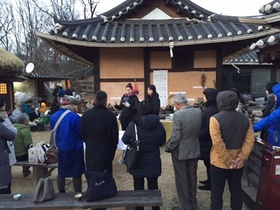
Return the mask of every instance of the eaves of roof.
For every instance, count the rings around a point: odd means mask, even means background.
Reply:
[[[271,14],[274,13],[280,12],[280,1],[278,0],[274,0],[272,1],[268,3],[267,3],[260,8],[259,11],[261,13],[265,15]]]
[[[223,61],[223,65],[233,65],[231,64],[240,65],[260,65],[259,58],[258,60],[257,52],[255,51],[249,51],[248,53],[229,59],[227,59]],[[272,63],[262,63],[261,65],[272,65]]]
[[[258,41],[254,43],[250,46],[250,50],[253,50],[262,49],[269,46],[279,45],[280,35],[280,33],[276,33],[276,34],[271,35],[267,37],[260,39]]]
[[[241,23],[252,24],[263,25],[263,26],[279,28],[280,24],[279,23],[280,16],[280,12],[279,12],[271,14],[262,16],[246,17],[238,17],[239,22]]]
[[[67,44],[91,47],[157,47],[170,46],[170,43],[175,46],[180,46],[206,44],[229,42],[244,40],[266,36],[280,32],[278,29],[271,29],[256,25],[233,22],[195,22],[184,19],[158,20],[128,20],[117,22],[108,22],[104,24],[100,23],[84,25],[79,25],[61,28],[60,30],[56,30],[50,35],[39,32],[35,32],[39,37],[60,42]]]
[[[72,77],[58,76],[42,75],[32,74],[28,74],[30,75],[25,75],[26,78],[31,79],[40,79],[55,80],[59,80],[72,79]]]

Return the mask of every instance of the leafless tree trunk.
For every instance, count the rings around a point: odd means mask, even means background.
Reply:
[[[11,2],[1,2],[0,5],[0,12],[1,10],[0,17],[0,41],[2,46],[7,50],[11,50],[12,46],[11,46],[13,43],[11,39],[11,36],[13,32],[13,29],[15,25],[15,21],[14,14],[12,8]]]

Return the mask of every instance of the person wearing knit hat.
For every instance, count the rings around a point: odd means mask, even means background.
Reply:
[[[133,87],[131,83],[128,83],[126,86],[126,88],[130,88],[133,92]]]
[[[130,122],[134,119],[137,113],[137,106],[139,102],[139,100],[138,98],[133,91],[133,88],[131,83],[128,83],[125,88],[126,92],[121,98],[119,105],[115,103],[114,107],[119,110],[122,110],[121,114],[119,118],[120,122],[121,122],[122,130],[125,130]]]
[[[72,177],[72,181],[73,187],[75,192],[82,192],[82,175],[85,171],[84,155],[83,142],[82,138],[80,134],[81,123],[81,119],[77,112],[79,103],[76,99],[72,99],[65,105],[61,106],[61,108],[52,115],[50,121],[50,128],[53,129],[62,114],[68,111],[68,113],[63,117],[56,130],[55,142],[58,149],[58,165],[57,184],[58,190],[61,194],[66,192],[65,185],[65,179],[68,177]]]
[[[147,102],[151,103],[152,105],[154,114],[159,115],[160,107],[160,103],[159,94],[157,93],[155,85],[152,85],[152,84],[148,86],[147,91]]]

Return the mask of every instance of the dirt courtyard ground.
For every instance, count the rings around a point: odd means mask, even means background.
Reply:
[[[159,180],[159,187],[161,190],[163,198],[163,205],[161,209],[166,210],[171,210],[173,206],[178,206],[178,199],[175,186],[173,167],[170,154],[165,152],[164,151],[164,145],[161,149],[162,167],[162,174]],[[118,160],[121,156],[122,152],[118,149],[113,163],[114,176],[119,191],[120,190],[133,190],[132,176],[126,172],[125,165],[119,165]],[[34,189],[32,182],[32,174],[26,178],[23,177],[21,167],[17,166],[13,166],[12,169],[13,178],[12,185],[12,194],[19,193],[32,193]],[[205,191],[197,190],[198,210],[206,210],[210,209],[210,191]],[[50,132],[47,128],[45,131],[39,132],[38,131],[32,132],[32,135],[34,144],[41,141],[48,142],[50,134]],[[205,168],[202,161],[199,161],[198,173],[198,180],[205,180]],[[224,195],[224,210],[230,210],[229,193],[226,187]],[[72,192],[73,192],[72,183],[71,179],[67,179],[66,186],[67,186],[66,190]],[[57,193],[56,181],[57,169],[52,173],[51,178],[54,184]],[[85,191],[87,186],[85,178],[83,176],[83,191]],[[243,210],[248,210],[249,208],[244,205]],[[120,208],[109,208],[115,210]]]

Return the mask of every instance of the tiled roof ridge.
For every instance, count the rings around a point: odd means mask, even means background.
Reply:
[[[276,34],[271,35],[264,38],[260,39],[256,42],[252,44],[251,43],[250,50],[262,49],[266,47],[267,46],[272,46],[278,44],[279,44],[280,38],[280,33],[276,33]]]
[[[102,18],[104,23],[107,22],[117,21],[127,14],[131,11],[142,5],[146,0],[127,0],[113,8],[101,14],[96,17],[89,19],[70,20],[58,20],[60,19],[55,20],[55,23],[59,23],[59,24],[67,26],[85,23],[85,24],[91,22],[100,21]],[[215,15],[216,16],[220,16],[220,15],[213,12],[205,9],[189,0],[169,0],[168,3],[172,5],[182,12],[191,16],[196,19],[205,21],[209,21],[211,16]],[[226,15],[225,18],[229,18]]]
[[[280,12],[280,0],[274,0],[262,6],[259,10],[259,12],[265,15],[271,14],[274,13]]]

